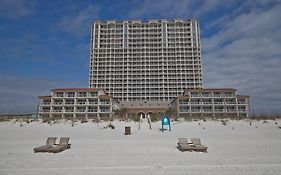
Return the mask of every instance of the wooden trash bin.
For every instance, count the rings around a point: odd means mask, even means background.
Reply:
[[[131,127],[129,126],[125,126],[125,135],[131,135]]]

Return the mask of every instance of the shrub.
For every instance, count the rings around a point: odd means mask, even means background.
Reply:
[[[108,126],[106,126],[112,129],[115,129],[115,126],[110,122]]]

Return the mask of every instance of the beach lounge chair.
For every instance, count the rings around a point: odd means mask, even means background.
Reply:
[[[70,148],[71,144],[69,144],[69,139],[71,138],[67,137],[61,137],[59,144],[57,146],[50,148],[48,152],[53,153],[58,153]]]
[[[201,144],[201,140],[198,138],[192,138],[191,140],[192,144],[196,147],[192,150],[202,152],[207,152],[208,147],[204,145]]]
[[[187,138],[178,138],[178,149],[181,151],[193,151],[194,147],[195,149],[194,145],[188,143]]]
[[[40,152],[48,152],[49,149],[55,146],[55,144],[57,137],[48,137],[46,143],[46,145],[34,148],[34,151],[35,153]]]

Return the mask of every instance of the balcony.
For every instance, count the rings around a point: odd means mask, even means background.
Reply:
[[[225,112],[224,109],[215,109],[215,112]]]
[[[226,105],[236,105],[236,102],[226,102]]]
[[[64,94],[62,93],[54,93],[53,96],[55,98],[63,98]]]
[[[210,113],[215,112],[211,109],[203,109],[202,112],[206,113]]]
[[[190,102],[191,105],[201,105],[201,103],[199,102]]]
[[[213,105],[213,102],[202,102],[203,105]]]
[[[62,109],[56,109],[51,112],[55,113],[61,113],[62,111]]]
[[[74,105],[76,103],[72,102],[66,102],[65,105]]]
[[[98,102],[90,102],[87,104],[92,105],[98,105]]]
[[[187,102],[188,103],[179,103],[179,106],[186,106],[191,104]]]
[[[225,96],[222,94],[214,94],[213,97],[216,98],[221,98]]]
[[[199,95],[191,95],[192,98],[201,98],[203,96]]]
[[[77,100],[76,104],[79,105],[86,105],[87,103],[87,101],[85,100]]]
[[[88,96],[85,94],[77,94],[77,97],[80,98],[86,98]]]
[[[49,113],[51,111],[49,110],[44,110],[40,111],[40,113]]]
[[[88,112],[93,113],[97,112],[97,109],[88,109]]]
[[[76,112],[81,113],[85,113],[86,111],[86,109],[76,109]]]
[[[237,112],[237,110],[235,109],[226,109],[226,112]]]
[[[72,110],[64,110],[65,113],[73,113],[74,112],[73,108]]]
[[[214,105],[223,105],[225,103],[223,102],[214,102]]]
[[[109,113],[111,111],[107,110],[100,110],[101,113]]]
[[[64,104],[61,102],[56,102],[52,104],[55,106],[60,106]]]

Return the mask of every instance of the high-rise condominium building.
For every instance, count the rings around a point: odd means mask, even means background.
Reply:
[[[110,21],[97,21],[92,24],[91,52],[90,69],[90,78],[89,80],[90,88],[102,88],[116,99],[120,101],[140,101],[144,102],[161,101],[165,101],[168,103],[176,97],[183,94],[184,90],[188,88],[195,89],[202,88],[201,53],[200,46],[200,38],[199,21],[191,19],[189,20],[154,20],[142,21],[138,20]]]
[[[153,115],[162,115],[167,112],[169,107],[176,110],[177,116],[187,117],[200,116],[222,117],[226,116],[245,117],[249,116],[249,96],[237,95],[236,89],[229,88],[203,89],[202,84],[202,74],[199,24],[197,20],[192,19],[188,20],[157,20],[141,21],[137,20],[123,21],[98,21],[92,24],[91,52],[89,88],[73,88],[53,89],[51,95],[47,96],[40,96],[39,115],[43,117],[85,118],[108,117],[113,116],[115,111],[124,107],[128,108],[128,117],[136,114],[142,117]]]

